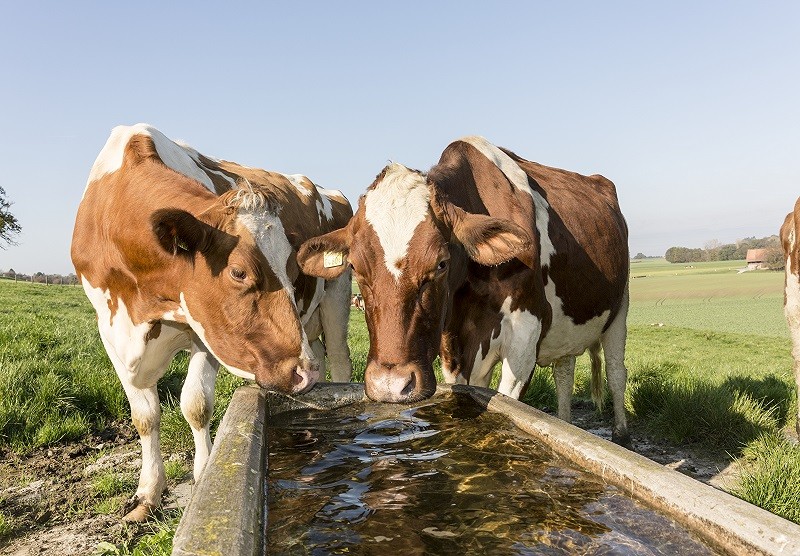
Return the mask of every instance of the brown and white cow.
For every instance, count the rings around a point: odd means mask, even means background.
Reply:
[[[797,240],[800,235],[800,198],[797,199],[793,212],[788,213],[780,230],[780,238],[786,263],[785,270],[785,289],[784,310],[792,342],[792,355],[794,362],[794,373],[798,396],[798,400],[800,400],[800,244]],[[800,436],[800,401],[798,402],[798,411],[796,429],[798,436]]]
[[[77,215],[71,250],[72,259],[86,293],[96,311],[101,339],[127,395],[134,423],[141,438],[143,462],[139,483],[127,520],[143,520],[159,503],[166,481],[159,443],[160,408],[156,385],[177,351],[190,350],[189,370],[181,392],[181,410],[192,428],[196,449],[194,467],[195,479],[201,474],[211,449],[209,429],[217,370],[221,361],[232,373],[281,392],[296,393],[306,391],[318,381],[320,357],[325,357],[318,338],[323,331],[334,381],[350,380],[351,366],[346,340],[351,286],[348,272],[329,282],[300,273],[295,251],[305,239],[345,226],[353,211],[341,193],[320,189],[303,176],[278,174],[205,157],[186,145],[175,143],[147,124],[116,127],[93,165]]]
[[[367,394],[373,399],[394,402],[412,401],[430,396],[436,387],[432,363],[439,353],[446,381],[488,386],[494,364],[503,360],[499,391],[519,399],[526,388],[535,365],[553,365],[559,399],[558,416],[569,421],[575,358],[589,348],[592,359],[595,399],[599,397],[601,383],[599,352],[602,344],[615,412],[614,440],[625,445],[629,440],[623,403],[627,374],[624,364],[629,269],[627,231],[612,182],[600,176],[586,176],[530,162],[479,137],[467,137],[450,144],[427,175],[394,163],[385,168],[359,201],[358,209],[348,226],[304,243],[297,258],[306,273],[332,279],[341,267],[325,268],[324,255],[345,253],[364,296],[371,345],[365,377]]]

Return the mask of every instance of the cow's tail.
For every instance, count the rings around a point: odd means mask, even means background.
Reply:
[[[591,393],[592,399],[599,411],[602,411],[604,398],[603,378],[602,374],[601,345],[599,341],[592,344],[589,348],[589,352],[591,364]]]

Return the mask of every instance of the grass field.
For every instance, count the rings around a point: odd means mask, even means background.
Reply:
[[[771,271],[738,272],[745,264],[741,261],[734,261],[685,265],[670,264],[662,259],[633,262],[631,266],[631,309],[628,320],[629,325],[645,325],[662,323],[669,326],[718,332],[727,332],[789,338],[782,310],[783,302],[783,273]]]
[[[790,344],[782,311],[783,273],[764,271],[737,273],[743,262],[672,265],[660,259],[632,263],[628,345],[626,360],[630,375],[627,403],[631,421],[677,444],[692,444],[744,458],[746,472],[735,494],[800,523],[800,449],[786,441],[781,431],[793,427],[796,399],[791,371]],[[65,440],[75,440],[114,421],[130,418],[126,399],[99,340],[93,312],[80,287],[38,285],[0,281],[0,448],[19,452]],[[191,434],[176,405],[187,359],[178,357],[159,385],[163,408],[162,427],[165,451],[192,450]],[[369,344],[362,312],[351,311],[350,345],[357,380],[362,378]],[[525,401],[540,408],[555,409],[555,392],[548,368],[537,370]],[[215,422],[219,420],[234,389],[243,382],[223,372],[218,380]],[[576,374],[576,396],[589,399],[587,356],[580,357]],[[0,512],[0,537],[4,517]]]

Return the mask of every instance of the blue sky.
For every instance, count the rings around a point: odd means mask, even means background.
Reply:
[[[529,159],[587,174],[600,173],[614,181],[630,230],[630,251],[661,256],[670,245],[697,247],[714,238],[722,242],[775,233],[800,192],[800,2],[491,2],[479,1],[247,3],[107,2],[0,2],[0,52],[3,74],[0,90],[0,180],[24,229],[18,245],[0,251],[0,269],[70,273],[69,247],[75,214],[92,164],[113,126],[145,122],[209,155],[287,173],[304,173],[321,186],[341,189],[353,203],[389,159],[424,170],[433,165],[451,140],[476,133]]]

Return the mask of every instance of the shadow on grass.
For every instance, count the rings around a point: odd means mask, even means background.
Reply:
[[[675,368],[663,369],[659,364],[634,373],[629,380],[627,394],[627,405],[633,419],[642,423],[655,434],[678,443],[697,443],[709,448],[723,450],[738,458],[744,446],[765,434],[779,431],[786,423],[792,401],[792,388],[785,382],[773,376],[760,378],[733,376],[718,384],[699,379],[685,372],[675,373]]]

